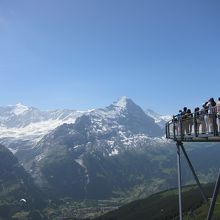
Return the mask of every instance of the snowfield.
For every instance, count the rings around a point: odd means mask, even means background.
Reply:
[[[21,103],[14,105],[0,107],[0,141],[10,149],[13,153],[17,153],[21,144],[23,149],[26,147],[33,148],[47,135],[60,126],[67,124],[74,124],[79,117],[84,116],[88,116],[92,122],[88,132],[97,137],[110,134],[111,133],[117,133],[117,136],[110,137],[105,140],[105,143],[108,147],[109,156],[113,156],[120,153],[119,144],[124,146],[122,148],[141,147],[145,142],[154,145],[161,143],[168,142],[163,136],[159,137],[155,137],[142,132],[134,133],[130,130],[129,126],[136,126],[135,120],[139,120],[139,124],[143,120],[152,120],[151,125],[148,126],[155,126],[154,123],[159,125],[162,129],[166,121],[167,121],[172,117],[168,116],[161,116],[151,110],[144,111],[131,100],[126,97],[123,97],[106,108],[100,109],[94,109],[86,111],[65,110],[42,111],[36,108],[23,105]],[[130,117],[134,117],[133,122],[125,122]],[[36,159],[41,160],[40,154]],[[74,131],[69,130],[69,135]],[[130,125],[129,123],[133,123],[135,125]],[[79,148],[76,145],[74,149]],[[147,119],[145,117],[151,118]]]

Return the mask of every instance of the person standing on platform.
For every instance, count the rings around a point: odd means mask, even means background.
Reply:
[[[181,126],[182,114],[182,110],[179,110],[179,113],[177,115],[177,135],[181,135]]]
[[[203,103],[202,108],[203,106],[202,111],[202,113],[204,117],[205,131],[207,133],[209,133],[209,124],[208,109],[208,102],[204,102],[206,103]]]
[[[184,107],[182,113],[181,112],[182,116],[182,129],[183,135],[188,134],[187,123],[186,115],[187,113],[187,107]]]
[[[215,103],[214,98],[210,98],[208,104],[207,103],[208,107],[209,121],[209,132],[214,134],[215,136],[217,131],[216,116],[216,101]]]
[[[187,121],[186,126],[186,131],[188,135],[191,135],[192,131],[193,121],[193,116],[190,109],[187,109],[186,116],[186,123]]]
[[[201,118],[200,111],[199,107],[196,107],[194,111],[194,125],[196,129],[194,129],[197,135],[198,134],[200,133],[200,126],[202,123]]]

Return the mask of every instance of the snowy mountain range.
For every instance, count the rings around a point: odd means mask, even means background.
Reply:
[[[100,151],[104,154],[109,156],[117,154],[131,148],[135,149],[148,144],[152,145],[166,141],[163,137],[162,129],[156,124],[152,118],[145,114],[143,110],[130,99],[123,97],[118,101],[103,109],[97,109],[92,111],[84,112],[81,116],[77,115],[74,123],[64,123],[43,137],[36,147],[40,153],[36,158],[41,159],[46,156],[45,149],[51,150],[51,143],[56,143],[56,145],[70,145],[74,151],[87,152]],[[43,149],[40,152],[39,149]]]
[[[103,125],[96,120],[96,126],[94,129],[98,132],[105,132],[104,130],[109,128],[110,124],[107,123],[107,121],[114,121],[114,118],[118,117],[126,108],[132,107],[133,101],[125,97],[122,97],[116,102],[110,106],[105,109],[100,109],[84,111],[70,110],[62,110],[42,111],[36,108],[32,107],[28,107],[19,103],[13,106],[0,107],[0,139],[2,143],[9,147],[19,140],[23,142],[28,142],[34,145],[38,143],[44,136],[58,127],[64,124],[75,124],[76,119],[84,115],[90,115],[94,118],[98,118],[102,121],[106,121],[105,125]],[[147,110],[146,115],[153,119],[162,129],[166,121],[171,118],[168,116],[161,116],[151,110]],[[19,149],[13,148],[10,149],[15,152]],[[116,124],[111,126],[117,126]],[[126,118],[126,115],[123,116]]]
[[[25,142],[31,144],[32,146],[36,144],[45,135],[54,129],[61,125],[65,123],[69,124],[75,122],[76,118],[90,111],[63,110],[44,111],[40,111],[39,109],[32,107],[28,107],[23,105],[19,103],[13,106],[0,107],[0,136],[1,142],[5,145],[9,147],[11,151],[15,153],[19,149],[15,148],[11,148],[10,145],[19,141]]]
[[[168,115],[165,115],[163,116],[157,113],[150,109],[147,109],[145,112],[148,116],[154,119],[155,123],[156,123],[163,129],[165,126],[166,122],[167,122],[172,119],[172,116]]]
[[[130,159],[126,159],[126,154],[130,152],[137,154],[137,158],[142,157],[138,152],[147,150],[149,155],[168,143],[164,136],[161,122],[165,122],[164,118],[155,113],[148,114],[143,110],[130,99],[126,97],[122,97],[117,101],[107,107],[85,111],[67,110],[39,111],[39,109],[18,104],[13,106],[0,107],[0,142],[12,151],[24,167],[32,176],[37,184],[42,187],[54,191],[63,196],[71,196],[75,198],[104,198],[112,195],[112,193],[116,188],[127,189],[138,182],[139,175],[135,176],[133,181],[128,175],[133,175],[127,168]],[[102,192],[97,191],[96,187],[104,183],[110,185]],[[119,179],[120,175],[124,175],[127,174],[123,180]],[[136,169],[136,161],[130,170]]]

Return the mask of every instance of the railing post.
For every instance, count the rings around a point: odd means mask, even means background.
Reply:
[[[182,116],[180,119],[180,129],[181,141],[182,141],[184,137],[183,131],[183,127]]]
[[[170,138],[170,123],[168,121],[168,135]]]
[[[167,122],[165,126],[166,138],[168,138],[168,126]]]
[[[214,136],[218,136],[218,132],[217,123],[217,114],[215,114],[217,113],[213,114],[213,124]]]
[[[176,140],[176,131],[175,120],[175,116],[173,116],[173,130],[174,140]]]

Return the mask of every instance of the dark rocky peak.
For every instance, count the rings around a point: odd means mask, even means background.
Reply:
[[[18,161],[14,155],[13,156],[12,152],[2,145],[0,143],[0,171],[7,170],[9,170],[13,168],[13,166],[18,166]]]

